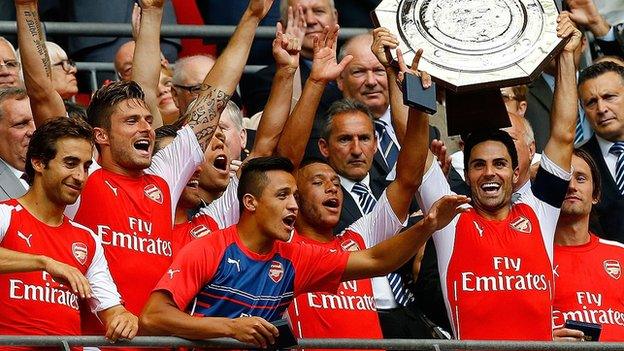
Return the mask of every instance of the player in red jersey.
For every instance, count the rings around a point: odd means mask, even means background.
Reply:
[[[302,243],[284,243],[291,238],[298,211],[296,200],[297,186],[292,175],[293,165],[285,159],[277,156],[253,159],[243,166],[238,192],[238,197],[241,204],[241,219],[237,225],[190,243],[183,249],[150,297],[141,317],[142,329],[157,334],[171,334],[192,339],[225,336],[264,347],[273,342],[278,330],[266,321],[278,320],[294,296],[307,291],[336,291],[339,282],[359,279],[388,273],[409,259],[436,228],[444,227],[461,210],[457,207],[469,200],[463,196],[446,197],[436,205],[425,219],[406,231],[369,249],[355,252],[343,252]],[[198,298],[195,307],[204,316],[225,318],[196,318],[185,313],[194,297]]]
[[[130,311],[137,313],[141,310],[150,291],[172,261],[172,229],[175,206],[182,191],[195,170],[203,161],[203,154],[218,124],[219,116],[240,79],[258,23],[266,14],[273,3],[269,0],[251,0],[229,44],[202,83],[200,95],[189,108],[185,117],[187,124],[179,132],[173,143],[151,158],[154,134],[151,124],[153,120],[142,90],[136,82],[114,82],[96,92],[87,111],[89,123],[94,127],[96,145],[98,149],[100,169],[91,174],[80,199],[68,214],[97,233],[102,239],[112,275]],[[52,116],[65,115],[65,109],[58,95],[51,90],[46,71],[47,54],[37,49],[41,40],[36,1],[17,1],[16,5],[18,26],[18,36],[23,55],[27,89],[36,107],[36,124]],[[140,78],[149,98],[157,85],[160,63],[149,61],[158,47],[163,0],[144,0],[135,60],[139,61],[132,73]],[[90,334],[101,333],[99,320],[90,319],[83,330]],[[140,61],[139,57],[145,57],[145,61]]]
[[[600,176],[595,162],[587,152],[576,148],[572,160],[573,176],[564,202],[562,206],[555,237],[554,256],[555,291],[553,306],[553,323],[555,340],[583,340],[583,332],[564,328],[565,321],[570,320],[601,324],[600,341],[624,341],[624,290],[621,283],[622,267],[624,260],[624,246],[620,243],[601,239],[589,232],[589,223],[592,206],[599,201],[601,193]]]
[[[354,251],[369,248],[394,235],[402,228],[408,214],[409,205],[417,189],[417,182],[422,176],[422,166],[419,172],[416,162],[424,156],[418,157],[415,151],[417,145],[415,138],[408,138],[400,154],[397,165],[396,178],[387,188],[372,211],[353,224],[340,235],[334,236],[333,231],[339,220],[342,206],[343,196],[338,175],[325,161],[313,159],[304,161],[297,171],[296,177],[299,193],[298,202],[300,213],[295,224],[296,232],[291,241],[319,245],[334,251]],[[377,278],[346,281],[342,283],[335,294],[321,292],[309,292],[296,298],[289,309],[289,316],[296,335],[301,338],[383,338],[375,305],[373,289],[384,289],[392,293],[386,276]],[[304,88],[301,100],[306,104],[297,104],[281,138],[278,149],[292,159],[295,164],[300,164],[316,111],[317,105],[311,103],[319,100],[327,83],[338,76],[351,57],[347,57],[340,63],[336,62],[335,51],[338,28],[329,29],[315,41],[312,70]],[[415,131],[420,112],[413,110],[405,134],[410,135]],[[370,117],[366,111],[355,109],[343,112],[351,113],[365,121]],[[353,320],[358,320],[358,327],[353,327]]]
[[[93,144],[92,130],[85,122],[64,118],[57,118],[48,122],[35,131],[27,153],[26,171],[31,187],[23,197],[9,200],[0,204],[0,244],[3,248],[26,253],[26,260],[11,268],[2,266],[2,272],[12,271],[16,273],[0,274],[0,295],[3,302],[0,306],[0,333],[14,335],[80,335],[80,298],[86,298],[90,308],[106,326],[106,337],[113,341],[119,338],[133,338],[138,330],[137,317],[128,312],[121,304],[121,300],[107,266],[101,243],[92,231],[68,219],[64,214],[65,206],[76,201],[84,185],[92,156]],[[83,286],[81,275],[85,275],[89,285]],[[31,264],[42,261],[45,266],[33,267]],[[42,259],[40,254],[51,258]],[[65,282],[69,277],[71,285]]]
[[[434,235],[443,293],[455,337],[459,339],[491,339],[552,340],[552,321],[551,312],[553,291],[552,256],[555,226],[570,178],[570,166],[577,113],[576,69],[574,63],[574,52],[580,44],[581,35],[569,18],[569,13],[558,17],[557,33],[560,38],[569,38],[563,50],[555,59],[557,64],[556,86],[551,117],[551,137],[545,148],[540,170],[532,187],[518,202],[511,203],[512,187],[518,176],[518,161],[513,141],[507,133],[499,130],[473,132],[464,142],[466,179],[471,189],[473,202],[470,210],[454,219],[449,225]],[[430,152],[422,162],[426,170],[419,191],[419,204],[426,213],[433,203],[442,196],[451,193],[449,185]],[[419,148],[426,150],[427,122],[424,118],[417,134],[412,136],[421,142]],[[403,72],[406,66],[401,62]]]

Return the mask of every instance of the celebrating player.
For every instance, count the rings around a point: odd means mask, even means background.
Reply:
[[[464,141],[466,180],[471,188],[473,201],[472,209],[456,218],[446,227],[433,236],[436,247],[443,293],[454,334],[459,339],[493,339],[552,340],[551,309],[553,285],[552,258],[555,225],[571,177],[570,168],[577,112],[576,78],[573,52],[580,43],[581,34],[574,26],[567,13],[559,16],[558,36],[569,39],[561,54],[556,57],[558,70],[551,117],[553,128],[532,190],[523,195],[519,202],[511,203],[512,185],[518,176],[518,159],[513,141],[507,133],[499,130],[474,132]],[[425,163],[425,173],[419,191],[421,209],[427,212],[435,201],[452,192],[438,164],[430,152]],[[423,119],[418,135],[411,136],[421,141],[420,148],[427,149],[427,120]]]
[[[101,242],[92,231],[68,219],[64,214],[65,206],[75,202],[85,183],[92,156],[93,144],[92,129],[84,122],[67,118],[58,118],[48,122],[35,131],[27,153],[26,171],[31,187],[23,197],[9,200],[0,204],[0,244],[2,248],[22,252],[15,255],[12,266],[7,266],[11,261],[2,260],[2,272],[12,271],[12,273],[0,274],[0,295],[3,302],[0,306],[0,333],[14,335],[80,335],[80,298],[87,298],[90,308],[104,324],[107,338],[113,341],[119,338],[133,338],[138,330],[138,319],[121,305],[121,300],[108,269]],[[88,285],[84,287],[82,274],[87,277]]]
[[[298,210],[295,198],[297,191],[291,162],[281,157],[264,157],[249,161],[243,168],[239,186],[238,197],[241,204],[241,218],[238,224],[195,241],[186,246],[176,258],[151,295],[141,317],[143,331],[156,334],[170,334],[193,339],[225,336],[264,347],[274,342],[278,330],[268,322],[279,319],[295,296],[308,291],[322,291],[335,292],[340,282],[386,274],[407,261],[435,230],[444,227],[461,209],[457,207],[469,201],[465,196],[448,196],[435,204],[426,218],[408,230],[367,250],[348,252],[302,243],[285,243],[291,237]]]

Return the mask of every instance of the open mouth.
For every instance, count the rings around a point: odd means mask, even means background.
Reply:
[[[493,182],[489,182],[481,185],[481,189],[487,194],[495,194],[501,187],[501,185],[497,183]]]
[[[284,225],[290,229],[293,229],[296,220],[296,216],[294,213],[283,218],[282,222],[283,220]]]
[[[150,143],[148,139],[142,139],[137,141],[133,144],[134,148],[140,151],[149,152],[150,144]]]
[[[193,179],[188,182],[186,186],[193,189],[198,189],[199,185],[199,180],[197,179]]]
[[[216,157],[213,163],[213,165],[216,169],[224,171],[227,171],[228,161],[226,156],[224,155],[220,155]]]
[[[322,205],[325,207],[333,209],[338,209],[340,205],[340,203],[338,199],[336,198],[331,198],[322,202]]]

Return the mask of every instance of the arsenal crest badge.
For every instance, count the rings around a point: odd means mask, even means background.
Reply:
[[[163,196],[162,192],[157,186],[153,184],[149,184],[144,188],[144,192],[147,197],[156,202],[159,204],[163,204]]]
[[[603,262],[603,266],[607,274],[616,280],[620,278],[621,274],[621,267],[619,261],[615,260],[607,260]]]
[[[520,216],[510,222],[510,226],[515,230],[521,232],[521,233],[530,234],[532,230],[532,226],[530,220],[525,217],[521,216]]]
[[[190,232],[191,236],[197,239],[207,235],[211,233],[211,230],[204,225],[202,224],[191,229]]]
[[[87,258],[88,250],[86,244],[85,244],[81,242],[76,242],[72,244],[72,252],[74,256],[81,265],[85,265]]]
[[[269,271],[269,275],[270,279],[276,283],[280,282],[284,274],[284,271],[282,263],[278,261],[272,261],[271,264]]]
[[[341,248],[342,246],[343,251],[358,251],[360,250],[359,246],[356,242],[351,239],[349,239],[341,243]]]

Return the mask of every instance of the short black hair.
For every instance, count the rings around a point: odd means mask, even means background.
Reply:
[[[167,137],[171,137],[176,138],[179,127],[175,125],[163,125],[155,130],[155,143],[153,151],[153,155],[159,151],[164,148],[161,144],[162,139]]]
[[[48,120],[42,125],[35,130],[29,143],[26,156],[25,171],[28,183],[32,185],[35,173],[32,163],[32,159],[39,159],[46,167],[50,160],[56,157],[58,141],[65,138],[74,138],[83,139],[94,145],[93,129],[83,120],[78,118],[59,117],[57,118]]]
[[[237,197],[239,201],[241,214],[243,212],[244,206],[242,201],[245,194],[250,194],[256,197],[259,197],[268,183],[269,177],[265,174],[270,171],[284,171],[290,173],[292,173],[294,169],[292,162],[287,158],[276,156],[270,156],[266,157],[260,157],[252,159],[243,164],[237,192]]]
[[[323,164],[327,165],[331,167],[329,163],[326,159],[315,156],[308,156],[303,159],[299,165],[298,169],[301,169],[309,165],[317,163]]]
[[[368,117],[374,129],[374,116],[368,107],[363,103],[357,100],[348,99],[344,99],[338,100],[333,103],[332,104],[327,111],[327,116],[325,124],[322,131],[322,139],[329,140],[332,131],[334,116],[345,113],[354,113],[358,112],[362,113]]]
[[[468,172],[471,152],[476,145],[487,141],[494,141],[501,142],[506,148],[511,158],[513,170],[518,166],[518,157],[516,148],[512,138],[507,132],[499,129],[488,129],[486,130],[476,131],[469,134],[464,141],[464,169]]]
[[[592,178],[592,182],[593,186],[592,191],[592,195],[593,199],[600,200],[602,192],[602,187],[601,176],[596,163],[592,156],[586,151],[582,149],[574,149],[573,154],[584,160],[589,166]]]
[[[64,101],[65,108],[68,116],[73,118],[77,118],[81,119],[85,121],[87,120],[87,113],[85,108],[81,105],[77,103],[70,101]]]
[[[594,79],[606,73],[613,72],[619,75],[623,85],[624,85],[624,66],[615,63],[610,61],[604,61],[592,65],[586,68],[580,72],[578,80],[578,86],[582,85],[586,80]]]

